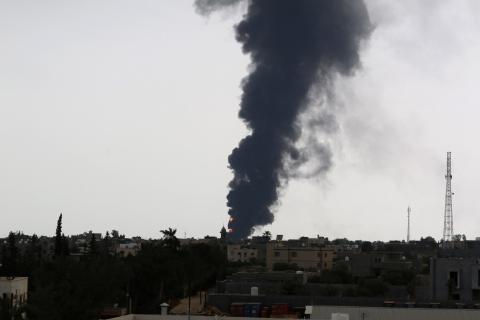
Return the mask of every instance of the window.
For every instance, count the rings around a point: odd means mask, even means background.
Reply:
[[[460,288],[459,273],[458,271],[450,271],[449,274],[449,286],[451,286],[451,288]]]
[[[280,256],[280,252],[276,251],[275,250],[274,255],[275,257],[279,257]]]
[[[472,292],[472,296],[473,300],[477,300],[476,301],[480,300],[480,290],[476,289],[473,289]]]
[[[291,256],[293,257],[297,257],[297,252],[291,252]]]

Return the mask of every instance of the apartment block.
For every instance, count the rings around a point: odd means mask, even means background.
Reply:
[[[332,270],[335,256],[335,251],[315,246],[291,246],[281,242],[273,241],[267,244],[266,266],[270,270],[274,269],[275,264],[283,264],[296,265],[300,268],[306,269],[325,270]]]
[[[252,260],[256,260],[258,257],[258,249],[254,248],[246,247],[239,244],[233,244],[227,246],[227,257],[229,262],[249,262]]]
[[[474,257],[467,257],[463,258],[455,257],[446,257],[444,258],[432,258],[430,263],[431,291],[433,300],[438,300],[442,301],[451,300],[456,300],[465,302],[472,301],[480,301],[480,258]]]

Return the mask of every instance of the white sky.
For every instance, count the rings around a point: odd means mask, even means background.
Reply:
[[[53,234],[58,214],[64,213],[64,233],[71,234],[92,230],[99,232],[115,229],[130,236],[158,237],[160,228],[177,227],[180,236],[216,235],[228,218],[225,198],[231,174],[227,167],[227,156],[247,132],[237,116],[240,93],[239,84],[247,72],[248,60],[234,39],[232,26],[240,19],[240,12],[218,13],[206,18],[196,15],[191,0],[0,0],[0,237],[12,230],[22,230],[26,233]],[[351,79],[339,79],[336,86],[339,132],[332,137],[335,166],[325,178],[292,181],[283,193],[274,224],[266,228],[274,234],[340,237],[355,239],[404,239],[406,235],[406,207],[412,206],[412,237],[442,236],[446,151],[453,152],[454,229],[470,238],[480,235],[480,205],[477,192],[480,181],[480,152],[476,144],[479,135],[480,13],[480,1],[368,0],[367,4],[376,29],[362,53],[363,68]]]

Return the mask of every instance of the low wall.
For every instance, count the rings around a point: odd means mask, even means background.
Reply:
[[[135,320],[135,316],[131,314],[127,315],[121,316],[120,317],[112,318],[111,320],[115,319],[116,320]]]
[[[333,313],[349,314],[349,320],[424,320],[428,319],[437,320],[476,320],[480,319],[480,310],[464,309],[446,309],[416,308],[397,308],[375,307],[356,307],[334,306],[313,306],[312,319],[331,319]]]
[[[188,315],[169,315],[165,316],[159,315],[148,315],[137,314],[133,315],[128,315],[115,318],[109,320],[188,320]],[[225,317],[203,316],[196,316],[192,315],[189,320],[215,320],[219,319],[224,320],[233,320],[246,319],[257,320],[260,318],[251,318]],[[286,319],[272,318],[268,318],[271,320],[284,320]]]
[[[291,307],[298,308],[303,308],[307,305],[342,305],[347,306],[356,305],[383,306],[385,298],[371,297],[373,298],[365,297],[329,297],[309,296],[287,295],[270,295],[266,296],[262,295],[256,296],[237,294],[239,295],[231,294],[208,294],[207,303],[216,307],[222,311],[228,313],[230,308],[230,303],[247,303],[256,302],[268,305],[276,303],[287,303],[291,305]]]

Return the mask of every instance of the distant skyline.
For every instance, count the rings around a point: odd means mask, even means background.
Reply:
[[[63,213],[63,231],[67,234],[116,229],[128,236],[160,238],[160,229],[177,228],[179,236],[198,237],[217,235],[228,219],[226,203],[227,185],[231,178],[226,157],[248,131],[237,116],[242,78],[247,74],[249,59],[234,39],[233,26],[239,21],[243,8],[204,17],[196,14],[192,0],[139,0],[134,2],[123,0],[47,0],[0,0],[0,238],[17,229],[29,234],[54,235],[58,214]],[[480,97],[477,80],[480,69],[480,3],[474,0],[421,1],[413,0],[396,1],[366,0],[375,29],[361,53],[362,68],[351,77],[336,79],[333,103],[338,115],[338,129],[330,142],[333,152],[333,167],[325,176],[294,180],[283,190],[273,225],[257,230],[258,235],[265,230],[291,238],[304,235],[369,240],[407,239],[407,206],[411,207],[411,240],[431,235],[439,240],[442,236],[445,188],[446,152],[452,151],[454,232],[472,238],[480,235],[480,206],[476,193],[480,180],[480,152],[475,144],[479,135]]]

